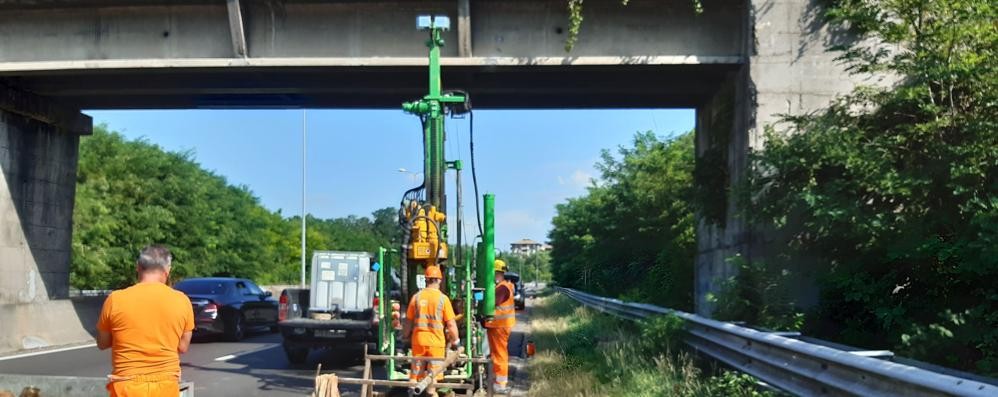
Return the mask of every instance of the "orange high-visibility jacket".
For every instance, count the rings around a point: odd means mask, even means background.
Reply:
[[[496,302],[494,317],[494,319],[486,324],[486,327],[491,328],[512,328],[515,324],[515,301],[514,296],[515,288],[513,284],[507,280],[503,280],[495,288],[508,288],[509,292],[507,299],[502,302]]]
[[[412,344],[427,347],[446,347],[445,326],[446,322],[454,319],[455,315],[451,302],[440,290],[433,288],[425,288],[413,296],[407,308],[407,318],[415,323],[412,333]]]

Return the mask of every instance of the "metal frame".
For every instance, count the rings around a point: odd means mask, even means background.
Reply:
[[[555,288],[560,292],[584,305],[621,318],[639,320],[658,315],[674,315],[686,321],[688,336],[684,342],[697,351],[736,369],[754,376],[768,384],[796,395],[813,396],[998,396],[998,386],[978,380],[934,372],[917,367],[871,357],[868,353],[847,351],[787,337],[785,332],[767,332],[709,319],[692,314],[647,304],[625,302],[620,300],[602,297],[567,288]],[[893,355],[875,355],[889,358]]]
[[[436,382],[433,376],[426,378],[424,382],[417,382],[406,380],[387,380],[371,379],[373,367],[372,361],[383,361],[393,363],[397,361],[405,362],[430,360],[429,358],[397,355],[369,355],[365,349],[364,366],[361,378],[337,378],[340,384],[353,384],[362,385],[360,397],[368,397],[374,395],[374,386],[394,388],[408,388],[411,395],[419,395],[429,385],[434,385],[438,387],[464,391],[464,396],[472,396],[474,392],[474,381],[454,383],[452,377],[449,382]],[[452,364],[458,363],[477,364],[486,364],[490,361],[485,358],[470,358],[466,356],[461,357],[455,353]],[[321,373],[321,363],[317,370],[316,379]]]

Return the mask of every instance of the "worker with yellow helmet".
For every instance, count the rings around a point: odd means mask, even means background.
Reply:
[[[424,271],[426,286],[412,297],[407,308],[406,319],[403,335],[411,338],[412,357],[425,357],[430,359],[425,361],[414,360],[411,364],[410,377],[411,381],[417,382],[428,376],[434,370],[442,367],[448,344],[456,349],[460,342],[454,311],[450,300],[440,289],[443,276],[438,266],[428,266]],[[431,385],[425,392],[430,396],[436,396],[436,388]],[[442,380],[443,376],[442,371],[436,378],[437,382]]]
[[[508,344],[511,331],[515,324],[515,305],[514,296],[515,288],[513,284],[505,279],[505,273],[507,269],[506,263],[497,258],[494,263],[495,271],[495,299],[496,305],[493,319],[485,323],[494,371],[494,392],[502,394],[508,392],[508,363],[509,357]]]

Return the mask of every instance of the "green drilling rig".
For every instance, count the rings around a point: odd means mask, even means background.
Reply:
[[[422,273],[427,266],[439,266],[444,276],[442,290],[450,299],[455,309],[462,346],[458,351],[449,351],[445,361],[444,380],[434,385],[440,390],[450,389],[462,395],[492,395],[488,389],[488,346],[482,322],[493,317],[495,306],[494,269],[495,251],[494,212],[495,197],[491,194],[482,195],[481,217],[476,216],[478,235],[475,252],[466,252],[465,247],[469,242],[462,241],[464,219],[461,181],[463,165],[460,160],[447,161],[445,155],[445,119],[468,114],[472,120],[469,94],[461,91],[444,91],[441,77],[440,52],[445,43],[441,35],[451,27],[448,16],[417,16],[417,28],[428,33],[428,93],[421,98],[401,105],[404,111],[420,118],[422,125],[424,166],[422,184],[405,192],[400,204],[399,223],[405,235],[400,247],[379,249],[373,269],[377,272],[375,314],[377,325],[376,354],[365,356],[364,377],[358,379],[340,378],[339,383],[363,385],[362,396],[374,394],[374,386],[408,390],[410,395],[420,395],[434,380],[432,375],[418,383],[409,381],[410,350],[401,339],[401,318],[411,297],[426,285]],[[453,171],[456,201],[455,206],[456,250],[451,250],[448,243],[446,178],[449,171]],[[373,363],[384,363],[384,379],[373,379]],[[472,142],[471,151],[472,172],[474,177],[474,147]]]

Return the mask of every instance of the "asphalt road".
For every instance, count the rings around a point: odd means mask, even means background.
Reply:
[[[322,363],[323,374],[331,371],[346,377],[360,377],[363,366],[361,346],[313,351],[306,364],[294,365],[288,362],[280,345],[280,334],[260,333],[236,343],[213,340],[196,340],[187,354],[181,356],[183,379],[194,383],[196,396],[306,396],[311,392],[316,365]],[[111,371],[110,352],[98,350],[95,346],[78,349],[5,360],[0,357],[0,373],[17,374],[72,376],[81,377],[103,377]],[[356,395],[346,386],[341,386],[345,396]]]
[[[347,346],[313,351],[305,364],[295,365],[288,362],[280,345],[281,335],[262,332],[252,335],[240,342],[227,342],[214,339],[196,338],[189,352],[181,356],[183,380],[193,382],[197,396],[298,396],[308,396],[312,389],[316,367],[321,363],[323,373],[333,372],[342,377],[362,377],[363,357],[362,345]],[[0,358],[0,373],[13,374],[65,376],[102,378],[111,372],[110,351],[101,351],[93,346],[53,352],[18,358]],[[520,325],[511,336],[509,348],[511,357],[520,356],[527,330]],[[343,396],[358,396],[360,391],[356,386],[340,385]],[[518,312],[518,321],[527,324],[526,312]],[[541,286],[528,286],[528,290],[540,290]],[[374,371],[376,377],[383,377],[378,371]],[[516,364],[514,372],[522,366]]]

